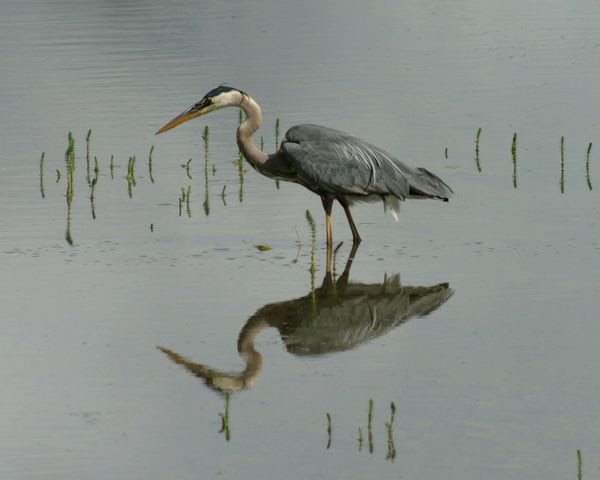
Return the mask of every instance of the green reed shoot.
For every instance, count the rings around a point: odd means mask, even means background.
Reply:
[[[39,175],[40,179],[40,191],[42,198],[45,198],[44,183],[44,168],[45,152],[42,152],[40,160],[40,171]]]
[[[565,189],[565,164],[564,143],[564,136],[561,136],[560,145],[561,170],[560,181],[560,190],[564,195]]]
[[[386,460],[394,461],[396,455],[396,451],[394,443],[393,432],[393,424],[395,416],[396,411],[396,407],[394,403],[395,402],[391,402],[391,415],[390,422],[386,423],[386,427],[388,436],[387,442],[388,448],[386,458]]]
[[[580,449],[577,449],[577,476],[578,480],[582,480],[583,478],[582,458],[581,452]]]
[[[154,145],[152,145],[149,151],[148,158],[148,168],[149,176],[151,183],[154,183],[155,181],[153,177],[153,159]]]
[[[444,156],[447,161],[448,158],[448,148],[446,147],[444,151]]]
[[[368,424],[367,429],[368,435],[369,453],[374,453],[373,433],[372,429],[373,419],[374,407],[374,403],[373,399],[369,399],[368,420]]]
[[[480,162],[480,137],[482,132],[482,128],[480,126],[477,131],[475,143],[475,159],[476,165],[478,172],[482,172],[482,170]]]
[[[72,174],[75,169],[75,141],[73,136],[70,131],[68,134],[68,146],[65,155],[67,170],[70,170]]]
[[[97,177],[98,179],[97,175],[91,182],[90,199],[92,217],[95,221],[96,218],[95,207],[95,189],[97,182]]]
[[[275,150],[276,152],[279,148],[280,128],[280,122],[279,118],[276,118],[275,127]],[[275,180],[276,187],[279,191],[280,185],[280,183],[278,179]]]
[[[260,138],[260,150],[263,151],[264,151],[264,139],[262,135]]]
[[[590,142],[587,149],[586,158],[586,162],[585,166],[586,172],[586,178],[588,187],[590,191],[592,190],[592,186],[590,172],[590,155],[592,148],[592,143]]]
[[[240,185],[239,194],[239,202],[242,203],[243,201],[243,194],[244,176],[245,172],[244,165],[244,158],[243,154],[241,150],[239,150],[239,154],[238,159],[233,163],[238,165],[238,172]],[[243,115],[242,110],[239,110],[239,124],[243,123]]]
[[[243,165],[243,157],[240,153],[239,168],[239,193],[238,198],[240,203],[244,202],[243,201],[244,193],[244,169],[242,165]]]
[[[364,440],[362,431],[361,427],[358,427],[358,438],[357,436],[358,444],[358,450],[361,451]]]
[[[190,173],[190,169],[192,160],[191,157],[186,163],[181,166],[184,168],[185,168],[187,177],[190,179],[192,179],[192,177]]]
[[[222,191],[220,195],[223,202],[224,206],[227,206],[226,201],[226,195],[225,190],[226,192],[226,185],[227,187],[226,183],[223,187]]]
[[[316,271],[316,263],[315,259],[316,247],[316,237],[317,233],[316,226],[314,219],[310,211],[307,208],[305,215],[308,224],[311,232],[311,263],[310,270],[313,275]]]
[[[512,143],[511,148],[511,152],[513,167],[513,187],[517,189],[517,134],[516,131],[513,135]]]
[[[326,413],[327,423],[327,428],[328,440],[326,448],[329,449],[331,445],[332,437],[332,421],[330,413]]]
[[[58,169],[56,169],[56,182],[54,183],[58,183],[60,181],[61,175],[60,170]]]
[[[306,219],[311,231],[311,253],[310,268],[309,268],[311,279],[311,298],[312,302],[311,317],[311,321],[316,320],[317,312],[316,291],[315,287],[316,277],[316,238],[317,234],[316,225],[313,217],[310,211],[307,208],[305,215]]]
[[[91,148],[91,138],[92,130],[90,129],[87,134],[86,137],[86,178],[89,186],[90,184],[91,186],[90,170]]]
[[[333,276],[335,279],[336,275],[336,260],[338,251],[339,251],[343,244],[343,242],[339,242],[339,243],[335,248],[333,251]]]
[[[210,215],[209,190],[209,146],[208,142],[209,138],[209,133],[208,126],[205,126],[204,133],[202,137],[204,142],[204,160],[205,158],[204,166],[205,194],[205,198],[203,204],[203,208],[206,216]]]
[[[111,179],[114,179],[114,166],[115,168],[114,161],[114,155],[111,155],[110,161],[110,165],[109,167],[110,171]]]
[[[93,169],[95,175],[90,184],[90,198],[92,218],[95,220],[96,219],[95,206],[95,188],[98,181],[99,175],[99,165],[98,160],[96,156],[94,156],[94,171]]]
[[[128,164],[128,170],[126,178],[128,185],[128,193],[130,198],[132,198],[132,189],[136,186],[135,173],[135,168],[136,156],[134,155],[129,157]]]
[[[181,195],[179,198],[179,216],[181,216],[182,212],[183,205],[185,204],[186,208],[186,213],[188,217],[191,217],[191,208],[190,204],[191,190],[191,186],[188,186],[186,190],[183,186],[181,189]]]
[[[75,144],[74,137],[70,131],[68,134],[68,146],[65,155],[66,164],[67,184],[66,194],[67,208],[67,224],[65,238],[69,246],[74,244],[71,233],[71,209],[74,193],[73,182],[75,167]]]

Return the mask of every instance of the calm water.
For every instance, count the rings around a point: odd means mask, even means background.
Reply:
[[[148,478],[499,478],[577,478],[577,449],[581,450],[584,479],[600,476],[599,377],[600,161],[597,84],[600,79],[600,13],[593,2],[504,2],[502,6],[475,2],[336,2],[325,4],[266,2],[7,1],[0,6],[0,138],[0,278],[1,324],[0,477],[13,479]],[[280,118],[281,133],[297,122],[321,123],[354,133],[442,176],[457,192],[452,202],[406,202],[398,225],[376,205],[357,206],[354,216],[364,240],[349,271],[343,274],[352,239],[340,209],[334,211],[334,240],[344,242],[337,255],[335,287],[325,276],[324,228],[320,200],[299,186],[275,183],[249,170],[240,183],[234,134],[239,113],[225,110],[155,138],[157,128],[223,81],[251,93],[263,105],[265,150],[275,149],[275,118]],[[69,131],[74,135],[76,152],[72,204],[68,213],[65,153]],[[311,279],[311,234],[304,215],[308,208],[317,221],[316,272]],[[134,185],[128,193],[127,164],[135,154]],[[517,131],[516,189],[510,142]],[[210,127],[208,160],[206,164],[202,131]],[[91,131],[89,184],[85,136]],[[562,194],[560,140],[564,135],[564,173]],[[475,139],[479,127],[479,169],[476,164]],[[147,155],[153,144],[152,180]],[[369,399],[374,405],[369,439]],[[593,143],[586,177],[586,149]],[[390,434],[391,401],[396,409]],[[178,200],[190,188],[189,203]]]

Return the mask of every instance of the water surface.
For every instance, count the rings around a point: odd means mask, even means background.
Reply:
[[[577,449],[582,453],[584,479],[600,472],[598,452],[598,273],[600,249],[597,94],[600,36],[593,2],[505,3],[497,5],[445,2],[292,4],[273,2],[85,2],[4,1],[0,9],[0,51],[3,61],[0,95],[0,271],[2,379],[0,468],[3,478],[272,478],[277,471],[289,478],[563,478],[577,475]],[[319,199],[297,185],[275,183],[249,170],[240,181],[234,135],[239,113],[226,110],[154,138],[155,130],[222,81],[246,90],[262,104],[265,121],[261,134],[267,151],[275,149],[275,119],[280,118],[281,134],[294,123],[313,122],[347,130],[443,177],[457,192],[452,202],[406,202],[398,225],[375,205],[357,206],[354,215],[364,240],[348,273],[350,297],[335,289],[325,276],[324,226]],[[239,387],[217,388],[189,366],[201,365],[213,372],[242,377],[254,352],[260,353],[261,367]],[[340,208],[334,211],[334,240],[344,242],[337,255],[336,274],[340,279],[350,252],[350,234]],[[68,214],[65,151],[70,130],[75,138],[74,196]],[[311,278],[311,233],[304,217],[308,208],[317,221],[316,272]],[[437,288],[438,297],[422,311],[415,292]],[[387,428],[392,401],[397,406],[392,430],[396,457],[390,458]],[[251,350],[238,349],[239,332],[254,333]],[[135,184],[128,193],[127,164],[135,154]],[[367,436],[369,398],[374,401],[371,450]],[[91,171],[88,184],[85,136],[90,129]],[[561,190],[560,139],[564,136],[564,194]],[[205,124],[210,130],[207,170],[202,135]],[[221,432],[228,390],[228,434]],[[517,131],[516,176],[510,142]],[[180,193],[190,187],[189,203],[179,208]],[[591,141],[590,174],[585,176],[586,149]],[[99,168],[91,202],[94,156]],[[45,153],[42,197],[39,158]],[[474,140],[480,127],[478,166]],[[147,155],[153,144],[152,180]],[[331,415],[332,431],[328,439],[326,413]]]

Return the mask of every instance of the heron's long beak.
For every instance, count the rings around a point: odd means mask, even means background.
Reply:
[[[157,131],[155,134],[159,134],[170,130],[181,124],[186,122],[192,119],[210,112],[210,111],[214,110],[214,105],[209,101],[202,99],[202,100],[171,120]]]

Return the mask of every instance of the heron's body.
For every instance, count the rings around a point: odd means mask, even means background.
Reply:
[[[326,214],[327,243],[331,244],[333,240],[331,214],[333,201],[337,200],[343,207],[350,225],[355,243],[360,242],[360,237],[351,216],[349,207],[356,201],[366,201],[383,200],[385,209],[390,209],[396,220],[400,201],[409,198],[429,198],[447,201],[453,192],[440,178],[423,168],[414,168],[399,160],[387,152],[361,139],[331,128],[309,124],[296,125],[287,131],[278,151],[270,155],[263,152],[253,143],[252,136],[262,124],[262,114],[258,103],[245,93],[230,87],[220,86],[210,92],[199,102],[161,128],[157,133],[162,133],[190,119],[211,111],[229,106],[237,106],[246,112],[248,118],[238,127],[237,140],[240,149],[253,168],[269,177],[300,184],[321,197]]]

